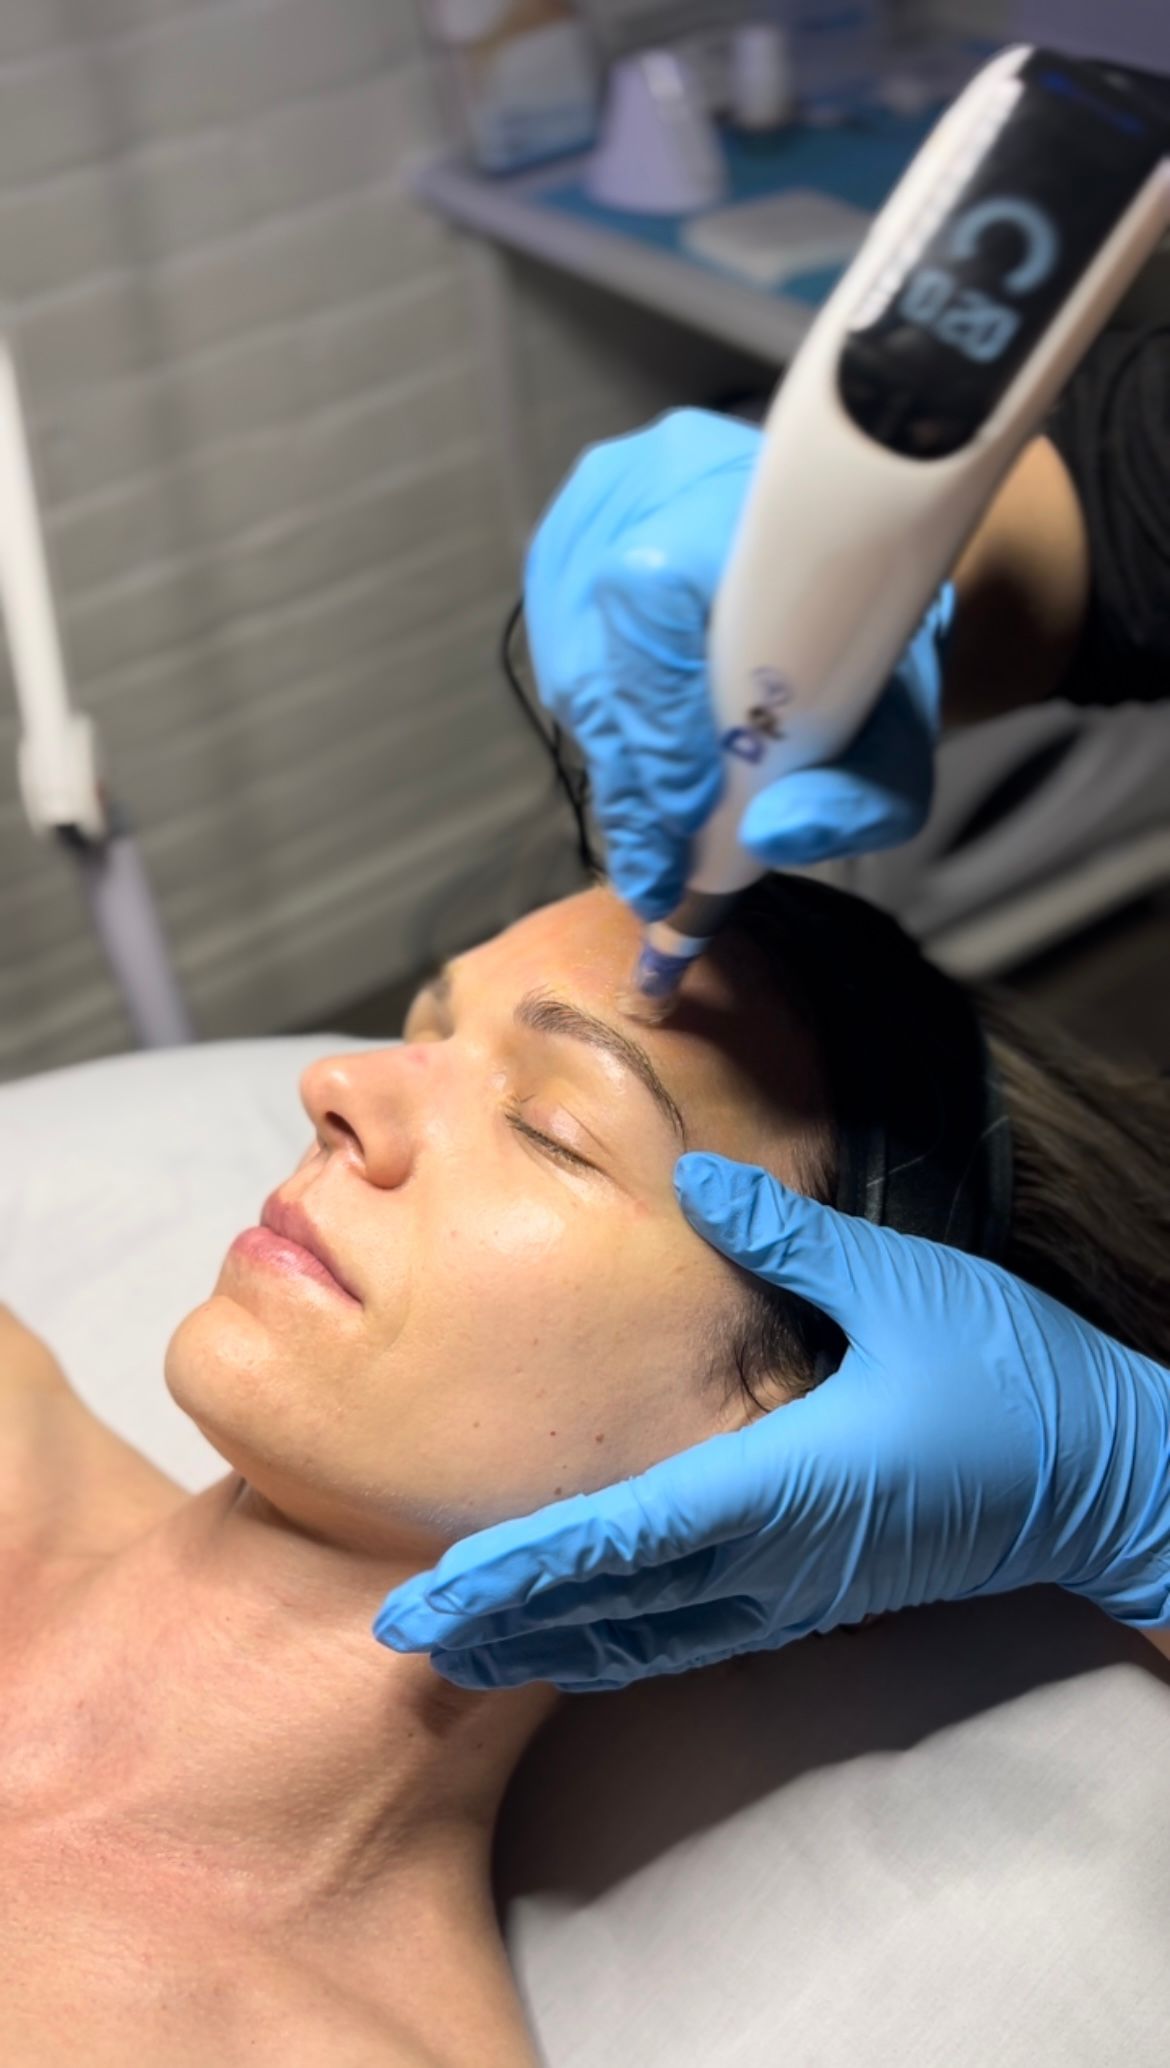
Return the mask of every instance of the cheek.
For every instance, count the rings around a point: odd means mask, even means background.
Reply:
[[[501,1208],[497,1199],[481,1223],[471,1214],[444,1223],[441,1257],[375,1385],[387,1407],[393,1393],[389,1367],[408,1372],[412,1397],[423,1410],[417,1441],[432,1453],[448,1445],[452,1464],[499,1486],[522,1477],[530,1505],[625,1476],[723,1427],[720,1388],[708,1385],[710,1320],[717,1299],[727,1296],[717,1259],[673,1218],[624,1201],[601,1209],[530,1199]]]
[[[428,1368],[449,1370],[460,1357],[473,1352],[478,1370],[521,1368],[534,1350],[574,1339],[585,1321],[597,1314],[599,1288],[607,1273],[607,1259],[621,1243],[613,1216],[582,1209],[572,1201],[522,1194],[505,1199],[497,1188],[475,1195],[464,1189],[456,1208],[431,1219],[399,1347]]]

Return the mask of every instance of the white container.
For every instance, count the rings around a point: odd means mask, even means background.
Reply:
[[[502,173],[563,153],[587,148],[595,134],[600,74],[592,44],[570,0],[426,0],[431,30],[444,51],[456,116],[477,162],[487,171]]]
[[[658,214],[681,214],[710,207],[724,198],[728,190],[727,169],[716,130],[707,111],[704,91],[692,68],[673,51],[651,49],[616,63],[611,72],[600,141],[585,173],[586,190],[594,201],[614,208]]]

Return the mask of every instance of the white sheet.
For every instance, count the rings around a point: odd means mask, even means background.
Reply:
[[[554,2068],[1071,2068],[1161,2068],[1170,2044],[1170,1674],[1148,1646],[1069,1598],[1047,1589],[999,1601],[917,1612],[857,1633],[810,1640],[774,1657],[567,1705],[523,1768],[505,1811],[498,1875],[513,1958],[550,2066]],[[0,1294],[47,1336],[93,1409],[194,1491],[221,1473],[222,1462],[170,1401],[161,1380],[161,1354],[173,1323],[206,1292],[227,1242],[299,1156],[309,1137],[294,1091],[299,1068],[340,1041],[325,1035],[113,1059],[0,1088]]]

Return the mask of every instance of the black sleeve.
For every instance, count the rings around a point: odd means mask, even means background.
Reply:
[[[1095,344],[1060,399],[1046,428],[1076,484],[1088,530],[1091,561],[1091,593],[1079,649],[1056,694],[1080,703],[1114,704],[1130,700],[1152,701],[1170,695],[1170,327],[1169,323],[1134,330],[1106,332]]]

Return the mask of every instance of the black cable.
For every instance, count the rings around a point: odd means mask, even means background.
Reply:
[[[512,643],[523,614],[523,597],[518,597],[506,619],[501,638],[499,657],[504,674],[522,712],[546,751],[551,751],[551,743],[535,710],[530,703],[519,677],[512,655]]]
[[[575,823],[578,852],[583,869],[588,873],[596,873],[600,865],[590,843],[586,813],[589,790],[588,775],[584,769],[573,771],[566,763],[562,749],[563,735],[556,723],[547,733],[521,681],[513,656],[513,642],[523,614],[523,598],[519,597],[506,619],[500,643],[500,661],[506,679],[524,716],[552,761],[555,779],[568,801]]]

